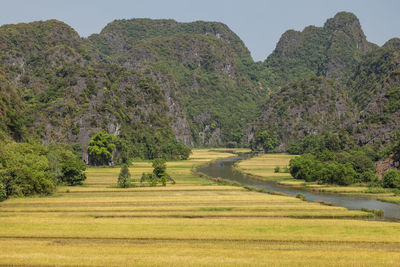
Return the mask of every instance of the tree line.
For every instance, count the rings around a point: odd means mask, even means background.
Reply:
[[[384,157],[390,156],[395,161],[400,159],[400,131],[392,131],[391,138],[391,143],[380,149],[370,146],[357,146],[348,139],[339,137],[337,134],[327,133],[320,135],[313,134],[305,137],[304,139],[289,146],[289,152],[293,154],[300,154],[300,156],[295,158],[290,161],[289,169],[292,176],[296,179],[303,179],[308,182],[316,182],[320,184],[331,184],[348,185],[358,183],[362,183],[371,186],[375,186],[389,188],[396,188],[400,189],[400,170],[391,169],[386,171],[381,179],[378,178],[376,166],[376,161]]]
[[[85,171],[86,165],[76,153],[72,149],[69,145],[52,143],[47,146],[41,144],[37,144],[10,142],[0,142],[0,200],[4,200],[12,196],[29,196],[37,194],[45,195],[53,193],[57,185],[80,185],[86,178]]]

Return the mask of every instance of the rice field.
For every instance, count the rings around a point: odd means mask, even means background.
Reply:
[[[282,181],[293,180],[292,176],[287,172],[282,172],[289,167],[289,161],[296,156],[285,154],[261,154],[246,160],[241,161],[235,165],[236,168],[243,172],[259,178],[265,180]],[[274,172],[275,167],[280,167],[280,172]]]
[[[125,189],[115,188],[119,168],[90,168],[87,172],[88,179],[82,187],[60,187],[55,195],[47,197],[27,198],[14,198],[0,203],[0,265],[31,266],[264,266],[395,266],[400,264],[400,223],[371,221],[369,213],[301,201],[296,198],[248,191],[241,187],[218,185],[194,175],[192,171],[194,167],[218,158],[233,156],[220,150],[196,149],[188,161],[168,161],[168,171],[176,181],[176,185],[169,184],[165,187],[139,187],[138,179],[142,172],[151,172],[151,162],[134,162],[130,170],[137,186]],[[279,158],[275,162],[285,162],[287,158]]]

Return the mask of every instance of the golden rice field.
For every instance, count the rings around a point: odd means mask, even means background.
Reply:
[[[393,222],[368,221],[370,214],[359,211],[350,211],[340,207],[333,207],[302,201],[296,198],[248,191],[240,187],[216,185],[207,180],[195,176],[192,171],[194,166],[207,163],[211,160],[232,155],[219,150],[196,149],[189,160],[168,162],[168,170],[177,182],[175,185],[169,184],[165,187],[134,187],[126,189],[115,188],[119,168],[90,168],[87,172],[88,179],[83,187],[60,187],[57,193],[51,197],[10,199],[0,204],[0,265],[31,266],[396,266],[400,265],[400,224]],[[131,172],[136,180],[145,171],[151,171],[150,162],[134,162]],[[274,160],[283,166],[288,158],[282,157]]]
[[[284,181],[289,180],[293,180],[292,176],[288,173],[278,172],[280,173],[275,173],[274,170],[277,166],[284,170],[284,168],[288,168],[290,160],[296,156],[285,154],[261,154],[246,160],[241,161],[236,164],[236,168],[243,172],[259,178],[265,180]]]

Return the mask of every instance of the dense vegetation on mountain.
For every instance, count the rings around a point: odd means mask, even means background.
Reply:
[[[399,128],[400,118],[398,99],[398,90],[400,86],[398,77],[399,69],[399,55],[400,51],[398,38],[391,39],[381,48],[367,41],[357,18],[352,13],[340,12],[333,18],[328,20],[322,28],[312,26],[305,28],[302,32],[288,31],[282,37],[275,50],[263,64],[270,67],[277,85],[275,92],[265,102],[256,124],[256,132],[266,130],[274,134],[280,142],[279,148],[285,150],[292,141],[300,140],[310,134],[321,134],[325,131],[329,131],[353,138],[358,145],[371,144],[385,145],[389,141],[391,132]]]
[[[69,26],[57,21],[47,21],[27,24],[7,25],[0,28],[0,39],[2,68],[4,74],[2,90],[2,112],[4,119],[1,126],[4,133],[19,141],[41,139],[45,144],[54,141],[67,143],[81,149],[84,159],[88,162],[87,147],[91,136],[102,129],[119,136],[116,145],[118,149],[115,162],[125,161],[131,157],[153,158],[162,156],[170,158],[175,158],[187,153],[183,145],[176,141],[167,113],[168,107],[161,88],[151,75],[139,70],[129,70],[119,65],[108,63],[102,63],[96,60],[96,54]]]
[[[144,69],[151,72],[153,76],[157,79],[174,103],[184,110],[180,120],[172,124],[178,139],[186,144],[209,145],[221,145],[229,142],[236,145],[246,143],[243,139],[245,134],[244,130],[251,125],[255,118],[257,101],[263,94],[264,90],[251,82],[247,75],[247,68],[252,62],[249,52],[240,39],[225,24],[205,22],[179,23],[172,20],[131,19],[115,21],[106,26],[100,34],[90,36],[88,40],[103,53],[103,58],[122,65],[128,69]]]
[[[307,169],[309,174],[293,172],[296,177],[304,176],[308,179],[323,179],[319,182],[347,184],[358,182],[369,182],[376,184],[370,173],[376,172],[376,170],[361,171],[354,166],[341,165],[350,161],[350,157],[343,157],[343,153],[353,155],[360,154],[358,146],[364,146],[379,152],[367,157],[376,162],[378,174],[382,176],[387,169],[400,167],[400,163],[396,153],[397,142],[392,140],[400,126],[400,78],[399,38],[392,38],[381,48],[367,41],[357,18],[352,13],[340,12],[333,18],[328,20],[323,27],[308,26],[301,32],[290,30],[283,34],[275,50],[263,63],[256,66],[256,80],[271,88],[272,93],[263,104],[255,126],[253,147],[266,149],[258,140],[262,132],[278,140],[277,150],[301,154],[312,153],[298,159],[296,164]],[[342,146],[328,158],[320,158],[321,146],[326,135],[338,136]],[[327,178],[327,173],[331,174],[334,179]],[[329,165],[331,169],[323,169]],[[348,179],[351,175],[355,179]],[[363,176],[368,178],[356,178]],[[345,175],[348,170],[349,175]]]
[[[46,145],[56,141],[68,144],[75,153],[80,153],[84,161],[90,165],[124,163],[133,158],[185,159],[190,153],[190,146],[251,146],[255,149],[303,152],[292,144],[300,144],[310,136],[318,138],[322,135],[335,134],[352,150],[358,145],[368,145],[383,151],[380,159],[391,157],[390,168],[397,166],[395,143],[391,137],[400,126],[400,74],[400,40],[394,37],[381,47],[368,42],[355,15],[347,12],[340,12],[326,22],[322,27],[310,26],[301,31],[289,30],[283,34],[274,51],[264,62],[254,62],[248,50],[238,36],[222,23],[200,21],[188,23],[180,23],[173,20],[134,19],[112,21],[98,34],[83,39],[69,26],[56,20],[0,26],[0,136],[2,140],[34,143],[39,141]]]
[[[338,82],[332,79],[321,77],[314,77],[307,79],[294,81],[282,87],[279,93],[271,95],[264,105],[263,109],[256,132],[266,129],[280,140],[280,150],[286,150],[290,142],[311,134],[327,131],[337,132],[338,130],[347,126],[351,126],[355,112],[354,105]]]

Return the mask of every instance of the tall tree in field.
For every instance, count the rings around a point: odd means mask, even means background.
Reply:
[[[164,186],[166,186],[167,180],[171,177],[167,174],[166,170],[167,166],[166,167],[166,162],[165,160],[161,158],[156,158],[158,159],[153,160],[152,167],[154,168],[153,173],[161,183]]]
[[[128,167],[125,163],[122,167],[118,177],[118,186],[122,188],[128,188],[129,186],[129,181],[131,177],[131,175],[129,171]]]

